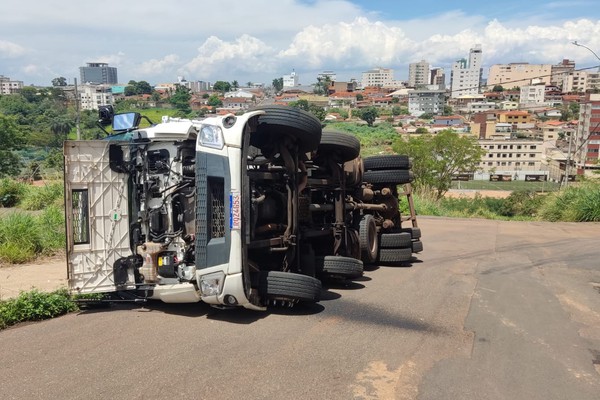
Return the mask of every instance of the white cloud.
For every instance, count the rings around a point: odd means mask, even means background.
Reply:
[[[235,79],[235,73],[247,74],[270,72],[274,71],[273,59],[275,54],[273,49],[260,40],[244,33],[242,36],[232,41],[225,41],[213,36],[209,37],[198,49],[199,54],[180,69],[180,72],[189,77],[199,77],[208,76],[224,80]]]
[[[178,55],[174,54],[170,54],[160,59],[153,59],[143,62],[139,67],[139,72],[144,75],[155,76],[160,75],[166,72],[170,72],[173,68],[179,65],[180,59]]]
[[[16,58],[22,56],[26,54],[25,48],[15,43],[3,40],[0,40],[0,58]]]

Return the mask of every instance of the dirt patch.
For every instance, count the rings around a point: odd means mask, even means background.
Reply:
[[[0,266],[0,300],[16,297],[22,291],[27,291],[35,288],[41,291],[49,292],[67,286],[67,274],[66,259],[63,253],[52,257],[41,258],[31,263],[14,265],[6,265]]]
[[[475,198],[478,194],[482,197],[499,198],[505,198],[509,197],[512,192],[511,191],[495,190],[478,190],[456,189],[450,189],[445,195],[445,197],[454,198]]]

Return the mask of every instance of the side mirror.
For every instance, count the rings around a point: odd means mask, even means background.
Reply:
[[[140,123],[141,119],[141,114],[134,112],[130,112],[132,113],[127,113],[117,114],[113,116],[112,124],[112,128],[114,132],[124,131],[128,131],[138,127]]]

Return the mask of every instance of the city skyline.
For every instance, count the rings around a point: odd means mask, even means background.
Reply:
[[[397,80],[407,80],[409,64],[425,59],[433,67],[441,67],[449,71],[456,60],[468,57],[469,49],[476,44],[482,44],[484,76],[491,65],[524,62],[535,64],[557,64],[563,59],[576,60],[578,69],[598,65],[598,60],[586,49],[571,44],[575,40],[593,49],[600,49],[600,12],[593,1],[547,2],[536,0],[527,3],[527,8],[513,0],[497,5],[474,1],[446,2],[416,9],[409,2],[365,1],[314,1],[286,0],[275,3],[264,0],[253,0],[225,10],[216,3],[204,4],[187,0],[178,2],[179,8],[157,7],[135,0],[124,3],[108,0],[99,5],[64,0],[59,8],[54,2],[34,3],[29,0],[4,5],[0,21],[0,74],[26,83],[48,86],[53,78],[63,76],[70,82],[79,76],[79,67],[89,62],[102,62],[118,68],[121,84],[132,80],[144,80],[154,84],[177,81],[177,76],[185,76],[186,80],[256,82],[270,84],[272,80],[296,70],[303,85],[313,83],[322,70],[335,70],[339,80],[359,79],[362,72],[377,66],[394,69]]]

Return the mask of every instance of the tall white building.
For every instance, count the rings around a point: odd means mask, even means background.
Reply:
[[[420,62],[414,63],[409,63],[409,68],[408,87],[415,87],[424,85],[428,85],[430,83],[429,79],[430,79],[429,73],[430,65],[427,61],[421,60]]]
[[[463,59],[457,61],[452,65],[451,80],[451,97],[454,98],[476,95],[480,92],[480,88],[482,76],[482,49],[480,44],[476,44],[473,48],[470,49],[469,60]]]
[[[296,74],[293,70],[289,75],[284,75],[283,78],[283,87],[295,87],[299,85],[299,75]]]

